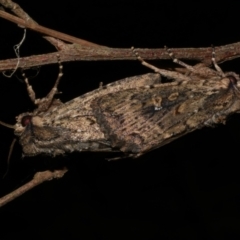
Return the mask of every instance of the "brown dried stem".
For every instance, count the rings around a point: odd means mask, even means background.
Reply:
[[[59,51],[58,53],[60,56],[62,62],[77,61],[92,61],[115,60],[137,60],[130,49],[109,48],[92,43],[60,32],[37,25],[35,21],[31,19],[27,13],[26,13],[17,5],[8,0],[0,0],[0,3],[6,7],[10,8],[16,14],[22,18],[16,17],[3,11],[0,11],[0,17],[2,17],[34,31],[40,32],[56,39],[48,37],[47,40],[53,44]],[[188,59],[195,60],[199,62],[203,62],[207,65],[211,64],[212,47],[206,48],[176,48],[171,50],[178,59]],[[20,58],[19,68],[27,68],[56,63],[57,59],[56,53],[48,53],[50,54],[35,55],[28,57]],[[240,42],[231,44],[215,48],[216,56],[216,60],[218,63],[240,57]],[[164,48],[156,49],[136,49],[136,50],[143,59],[149,60],[170,59]],[[13,70],[16,66],[18,59],[8,59],[0,61],[0,71]],[[57,39],[61,39],[72,43],[74,44],[67,44]]]
[[[46,181],[49,181],[56,178],[62,178],[67,171],[69,170],[65,169],[62,169],[64,170],[56,170],[53,172],[50,171],[38,172],[35,174],[33,179],[29,182],[25,184],[17,189],[6,195],[1,198],[0,199],[0,207],[1,207],[20,196],[31,189],[42,183]]]
[[[131,49],[113,48],[95,48],[83,47],[79,45],[75,44],[69,44],[64,49],[57,52],[20,58],[19,68],[27,68],[57,63],[57,53],[61,57],[61,62],[82,61],[99,61],[112,60],[110,61],[119,60],[136,60],[136,57],[132,53]],[[211,65],[211,61],[212,47],[206,48],[176,48],[171,50],[177,58],[182,59],[187,59],[194,60],[205,63],[207,65]],[[235,43],[215,48],[217,62],[219,63],[230,60],[240,57],[240,42]],[[155,60],[170,59],[166,52],[164,48],[158,49],[144,49],[136,48],[136,50],[143,59],[148,60]],[[16,66],[18,59],[9,59],[5,60],[0,60],[0,71],[13,70]]]
[[[36,24],[38,23],[32,19],[19,5],[15,3],[10,0],[0,0],[0,4],[6,8],[10,10],[17,16],[18,16],[23,19],[29,22],[29,23]]]
[[[10,9],[17,17],[6,12],[0,10],[0,15],[1,17],[17,24],[22,27],[24,27],[30,29],[34,31],[39,32],[58,39],[64,40],[68,42],[79,44],[85,46],[94,47],[98,47],[99,45],[83,40],[74,37],[54,30],[38,25],[38,23],[31,18],[19,5],[15,3],[10,0],[0,0],[0,4],[6,8]],[[46,38],[50,43],[51,41],[52,40],[47,37]]]

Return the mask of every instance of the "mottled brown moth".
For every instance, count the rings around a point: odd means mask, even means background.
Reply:
[[[57,92],[57,86],[62,75],[62,67],[60,64],[60,72],[55,85],[46,97],[42,99],[35,99],[35,94],[32,88],[29,84],[27,77],[25,80],[30,98],[38,107],[32,112],[23,113],[16,117],[17,122],[14,126],[15,134],[19,137],[19,141],[22,146],[24,156],[34,156],[41,153],[48,154],[53,156],[67,152],[78,151],[91,151],[104,152],[121,151],[118,149],[113,149],[110,140],[106,138],[97,121],[94,110],[91,105],[93,100],[115,92],[123,91],[130,88],[134,88],[142,86],[155,84],[160,82],[160,75],[152,73],[123,79],[112,83],[105,86],[101,86],[97,89],[91,92],[87,93],[68,102],[63,104],[58,99],[54,99],[54,96]]]
[[[224,123],[229,115],[240,111],[240,78],[236,73],[230,72],[224,74],[215,61],[214,52],[212,59],[215,70],[199,64],[191,67],[177,59],[168,51],[173,60],[184,67],[184,73],[156,68],[138,57],[142,64],[147,66],[158,72],[123,79],[112,83],[76,98],[64,104],[54,98],[59,80],[62,74],[60,66],[60,73],[55,85],[46,98],[40,99],[35,99],[35,93],[25,78],[30,99],[38,106],[34,111],[21,114],[17,117],[17,122],[14,127],[17,136],[22,147],[24,156],[33,156],[39,154],[49,154],[53,156],[67,152],[78,151],[120,151],[132,157],[137,157],[147,152],[160,147],[188,133],[205,126],[213,126],[219,123]],[[169,78],[172,82],[160,83],[160,75]]]

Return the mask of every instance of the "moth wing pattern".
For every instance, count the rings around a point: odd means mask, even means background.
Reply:
[[[92,106],[95,111],[96,118],[103,132],[111,142],[112,146],[121,149],[121,151],[135,154],[135,156],[139,156],[146,152],[167,144],[175,139],[201,127],[225,121],[226,110],[231,108],[236,97],[233,93],[234,89],[225,84],[225,82],[208,79],[204,80],[199,79],[196,81],[189,81],[168,83],[131,89],[106,95],[93,101]],[[224,79],[229,83],[228,79]]]
[[[103,133],[100,129],[92,110],[91,103],[94,99],[108,94],[113,93],[138,86],[144,86],[150,84],[159,83],[161,78],[159,74],[151,73],[127,78],[114,82],[99,88],[85,94],[55,108],[51,111],[47,112],[43,112],[43,118],[46,125],[53,127],[59,127],[66,130],[75,138],[75,141],[97,141],[95,140],[103,141],[104,137]]]
[[[42,153],[52,155],[64,154],[65,152],[80,151],[113,151],[108,139],[106,139],[97,122],[90,105],[92,100],[103,95],[114,92],[145,85],[158,83],[162,80],[159,74],[150,73],[138,76],[131,77],[120,80],[101,87],[94,90],[63,104],[57,99],[53,99],[52,103],[46,110],[42,110],[41,106],[35,109],[32,113],[28,112],[20,114],[17,118],[17,122],[14,127],[15,133],[18,137],[23,149],[23,156],[33,156]],[[39,103],[44,100],[38,99]],[[35,98],[30,98],[35,102]],[[28,83],[28,87],[31,88]]]

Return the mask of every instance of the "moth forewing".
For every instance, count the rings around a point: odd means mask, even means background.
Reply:
[[[197,66],[197,68],[191,67],[192,73],[188,75],[188,79],[186,81],[186,75],[183,81],[178,81],[171,83],[160,84],[130,89],[113,94],[109,94],[94,100],[92,104],[98,122],[102,130],[113,146],[124,152],[134,153],[137,157],[148,151],[158,148],[188,133],[205,126],[213,126],[219,123],[225,123],[226,117],[240,110],[239,77],[237,74],[231,72],[225,74],[206,67],[201,67]],[[164,70],[163,75],[170,78],[174,78],[176,74],[171,75],[171,71],[166,74],[166,70]],[[159,69],[156,71],[161,74],[163,70]]]
[[[158,83],[160,82],[160,74],[146,74],[143,75],[126,78],[101,87],[91,92],[87,93],[68,102],[63,104],[59,103],[55,104],[57,100],[52,100],[52,105],[47,109],[43,111],[39,111],[39,107],[42,109],[41,105],[31,113],[25,113],[21,114],[16,118],[17,122],[15,125],[15,134],[19,137],[19,141],[22,146],[24,156],[32,156],[43,153],[55,156],[56,155],[74,151],[104,151],[109,152],[114,151],[109,141],[105,136],[96,120],[96,118],[90,105],[93,99],[112,93],[121,91],[130,88],[134,88],[141,86]]]

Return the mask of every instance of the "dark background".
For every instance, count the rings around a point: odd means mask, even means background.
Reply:
[[[198,130],[136,160],[126,159],[114,162],[106,162],[107,154],[75,153],[55,158],[41,156],[21,159],[21,147],[17,144],[14,150],[7,176],[0,181],[0,191],[2,196],[20,186],[31,179],[36,171],[50,169],[54,169],[67,164],[70,170],[64,178],[42,184],[0,209],[0,240],[21,238],[30,239],[205,239],[240,239],[240,178],[239,174],[240,116],[236,114],[230,117],[226,125],[210,129]],[[111,47],[128,48],[132,46],[146,48],[160,48],[166,45],[171,48],[178,47],[208,47],[212,44],[219,46],[240,41],[239,18],[240,2],[234,1],[214,4],[196,0],[191,3],[184,1],[114,1],[109,3],[102,1],[19,1],[18,2],[29,15],[41,25],[90,41]],[[63,94],[59,97],[65,102],[97,87],[102,80],[104,84],[123,78],[144,73],[151,72],[136,61],[100,61],[98,62],[76,62],[64,63],[64,75],[59,87]],[[0,76],[0,120],[14,124],[16,115],[34,109],[27,95],[25,84],[15,76],[10,79]],[[14,58],[13,46],[19,42],[23,34],[22,29],[4,19],[0,19],[0,59]],[[42,66],[38,75],[31,82],[39,97],[44,97],[52,87],[58,73],[58,65]],[[28,31],[26,40],[20,50],[21,56],[27,56],[55,51],[55,49],[37,33]],[[13,131],[0,126],[0,174],[4,174],[7,168],[8,149],[13,138]],[[220,65],[224,71],[235,71],[239,74],[240,58]],[[174,66],[170,61],[155,61],[154,65],[161,66],[166,62]],[[37,70],[33,69],[31,74],[35,75]]]

